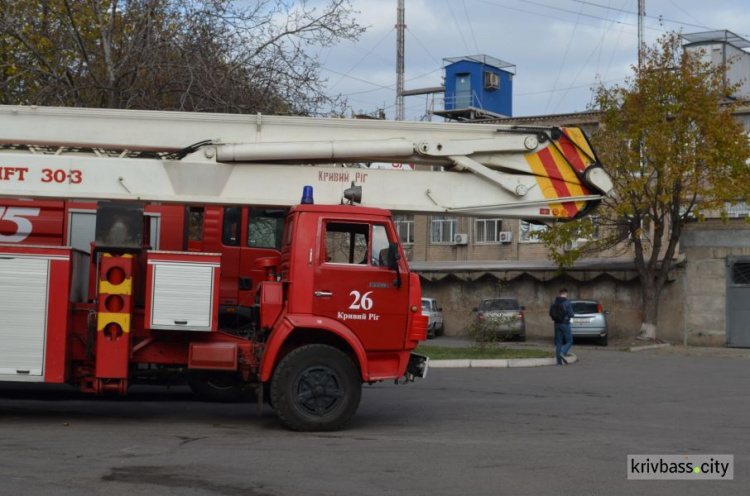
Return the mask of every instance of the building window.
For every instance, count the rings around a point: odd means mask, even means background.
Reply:
[[[454,242],[457,226],[457,218],[454,216],[434,216],[431,218],[430,231],[430,242],[433,244],[448,244]]]
[[[741,262],[737,261],[732,266],[732,278],[731,282],[732,286],[746,286],[750,285],[750,262]]]
[[[475,219],[474,241],[477,243],[497,243],[501,242],[502,220],[500,219]]]
[[[743,114],[741,115],[736,115],[735,117],[739,122],[743,124],[744,127],[746,132],[750,132],[750,114]]]
[[[542,231],[548,228],[546,225],[533,224],[526,221],[520,221],[520,232],[519,239],[521,242],[536,243],[541,242],[538,238],[534,233]]]
[[[750,207],[744,200],[739,202],[725,202],[724,210],[729,218],[741,218],[750,217]]]
[[[394,223],[402,245],[414,244],[414,215],[394,215]]]

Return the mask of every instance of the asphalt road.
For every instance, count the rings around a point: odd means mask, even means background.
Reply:
[[[660,495],[747,494],[750,487],[750,391],[747,386],[750,360],[743,358],[678,356],[673,354],[617,352],[576,347],[581,361],[572,366],[516,369],[432,370],[428,379],[406,386],[383,384],[366,387],[359,412],[346,431],[329,434],[299,434],[282,429],[268,406],[262,418],[254,417],[255,404],[226,405],[197,402],[186,389],[137,388],[127,399],[93,399],[64,388],[35,388],[0,385],[0,495],[246,495],[493,495],[556,494]],[[626,479],[627,454],[734,454],[734,481],[630,481]]]

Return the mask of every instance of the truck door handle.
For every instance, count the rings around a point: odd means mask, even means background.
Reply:
[[[330,297],[334,294],[332,292],[324,291],[315,291],[314,294],[314,296],[319,297]]]

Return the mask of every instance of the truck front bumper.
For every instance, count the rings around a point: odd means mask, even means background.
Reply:
[[[409,359],[406,372],[406,378],[411,381],[418,377],[419,378],[426,378],[429,367],[429,358],[415,353],[411,353]]]

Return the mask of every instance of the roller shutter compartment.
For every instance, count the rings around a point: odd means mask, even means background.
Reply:
[[[43,376],[47,322],[49,263],[48,259],[0,257],[0,340],[0,376],[39,376]]]

